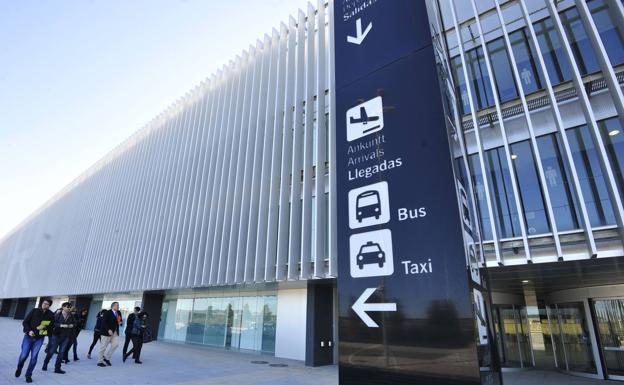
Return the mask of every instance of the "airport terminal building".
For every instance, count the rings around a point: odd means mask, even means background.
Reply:
[[[0,316],[20,318],[45,295],[91,309],[88,327],[92,327],[97,310],[119,300],[123,312],[141,304],[150,314],[159,339],[258,352],[307,362],[310,366],[337,362],[338,289],[337,176],[345,173],[336,167],[336,121],[345,117],[336,115],[334,32],[336,14],[347,20],[388,0],[344,0],[341,7],[319,0],[262,38],[100,160],[0,241]],[[445,109],[455,176],[466,188],[466,207],[477,219],[479,265],[489,282],[488,314],[497,365],[505,370],[540,368],[600,379],[624,380],[624,69],[624,7],[621,0],[427,0],[428,17]],[[378,204],[379,196],[363,194],[360,207]]]

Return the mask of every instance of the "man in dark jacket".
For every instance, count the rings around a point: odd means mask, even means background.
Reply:
[[[109,310],[103,309],[97,313],[96,317],[96,321],[93,334],[93,339],[88,352],[87,356],[90,360],[91,358],[91,354],[95,345],[101,338],[101,333],[100,333],[102,325],[102,319],[103,315]]]
[[[140,312],[141,308],[137,306],[137,307],[134,308],[134,312],[128,316],[127,321],[126,319],[125,336],[125,340],[124,345],[122,351],[123,356],[125,357],[128,350],[129,344],[132,339],[132,335],[131,331],[135,320],[137,316]]]
[[[79,359],[77,355],[77,338],[81,331],[84,327],[86,320],[87,314],[87,310],[83,309],[79,312],[77,308],[74,307],[72,310],[72,315],[74,318],[75,322],[72,334],[64,355],[63,359],[66,364],[69,363],[69,353],[73,348],[73,360],[78,361]]]
[[[101,332],[101,343],[98,363],[97,365],[101,367],[112,366],[111,361],[112,356],[118,345],[119,328],[123,321],[122,315],[119,310],[119,306],[118,302],[113,302],[111,305],[111,309],[107,311],[103,314],[100,334]],[[110,349],[106,349],[110,346]]]
[[[140,356],[142,348],[144,338],[147,327],[148,312],[141,312],[134,317],[131,325],[130,322],[130,315],[127,322],[130,325],[129,332],[131,336],[133,346],[131,350],[123,355],[124,363],[131,354],[136,364],[143,364],[140,360]],[[125,329],[128,330],[128,327]]]
[[[54,318],[54,330],[52,338],[50,340],[49,349],[44,361],[42,370],[47,371],[47,366],[52,356],[56,351],[59,348],[55,365],[54,373],[65,374],[61,367],[63,356],[68,344],[75,325],[75,321],[71,313],[72,304],[68,302],[62,303],[62,311],[57,313]]]
[[[15,377],[19,377],[29,353],[30,355],[30,361],[25,375],[27,384],[32,382],[32,373],[36,365],[39,352],[45,336],[49,334],[54,326],[54,315],[49,309],[52,303],[52,300],[46,298],[41,301],[40,307],[30,311],[22,322],[24,335],[22,342],[20,355],[18,361],[17,369],[15,373]]]

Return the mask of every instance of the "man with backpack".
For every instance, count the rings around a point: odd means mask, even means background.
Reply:
[[[134,322],[141,311],[140,307],[136,306],[134,309],[134,312],[129,315],[126,321],[125,334],[125,340],[124,345],[122,351],[122,355],[125,357],[128,350],[129,344],[132,339],[132,335],[131,331],[133,327]]]
[[[44,337],[50,333],[54,326],[54,315],[49,309],[53,301],[47,298],[42,300],[39,308],[35,308],[30,311],[24,319],[22,323],[23,327],[24,336],[22,340],[21,351],[18,361],[17,368],[15,372],[15,377],[19,377],[21,373],[26,360],[30,353],[30,360],[25,375],[26,383],[32,383],[32,374],[37,362],[38,355],[43,343]]]
[[[136,364],[143,364],[140,360],[140,356],[146,332],[148,328],[147,320],[148,318],[148,313],[144,312],[140,312],[139,314],[134,317],[130,326],[129,330],[129,334],[131,337],[133,348],[129,351],[122,354],[124,363],[131,354]],[[128,317],[128,324],[130,324],[130,317]]]
[[[106,309],[102,309],[97,313],[96,317],[96,321],[93,334],[93,340],[88,351],[87,358],[89,359],[93,358],[91,356],[92,351],[95,346],[97,342],[101,340],[101,335],[100,331],[101,331],[102,320],[103,314],[107,311]]]

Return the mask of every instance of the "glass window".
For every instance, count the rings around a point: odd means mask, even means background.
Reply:
[[[543,10],[546,8],[546,4],[544,0],[523,0],[526,6],[527,10],[531,15],[538,12],[538,11]]]
[[[262,308],[262,351],[264,352],[275,353],[276,320],[277,316],[277,296],[264,296],[264,301]]]
[[[209,302],[208,298],[198,298],[194,300],[193,310],[190,317],[190,321],[188,327],[186,341],[188,342],[202,344],[204,343],[204,337],[207,318],[207,314]]]
[[[490,178],[492,202],[498,230],[502,238],[516,237],[521,235],[519,220],[514,197],[512,183],[508,166],[503,148],[497,148],[486,151],[486,164]]]
[[[616,27],[613,17],[614,13],[619,11],[615,10],[611,11],[607,3],[603,0],[594,0],[587,3],[589,9],[592,15],[592,17],[600,35],[601,39],[612,65],[618,65],[624,63],[624,37],[622,31]]]
[[[241,297],[232,297],[227,299],[227,318],[226,333],[225,346],[229,348],[237,348],[240,346],[241,328]]]
[[[493,239],[491,228],[491,223],[487,206],[485,188],[479,162],[478,154],[469,155],[469,164],[471,169],[471,173],[473,177],[473,183],[477,200],[477,210],[479,211],[479,215],[481,228],[481,234],[484,240],[489,240]]]
[[[261,350],[262,336],[261,332],[262,314],[258,310],[258,305],[262,306],[262,297],[243,297],[242,301],[241,324],[240,328],[241,332],[240,343],[240,349],[253,350]]]
[[[444,27],[446,29],[452,28],[454,24],[453,23],[452,15],[449,2],[443,1],[441,2],[436,2],[438,3],[440,12]]]
[[[464,187],[468,190],[466,174],[463,161],[463,156],[458,156],[460,157],[455,158],[454,162],[455,164],[455,168],[454,168],[456,176]]]
[[[571,230],[579,228],[575,207],[574,198],[570,184],[562,158],[558,138],[555,134],[551,134],[537,138],[538,147],[539,147],[542,165],[558,230],[561,231]]]
[[[215,346],[224,346],[225,342],[227,314],[227,302],[222,298],[211,298],[207,311],[207,318],[204,339],[204,344]]]
[[[494,105],[493,96],[488,73],[483,54],[482,48],[478,46],[478,48],[471,50],[466,53],[467,68],[470,79],[470,83],[475,101],[476,108],[481,109]]]
[[[578,67],[581,75],[584,75],[596,72],[600,69],[594,51],[583,24],[577,9],[574,7],[564,11],[560,14],[563,26],[570,43]]]
[[[472,6],[470,1],[460,0],[453,0],[455,5],[455,9],[458,23],[462,24],[461,23],[469,19],[474,18],[474,14]]]
[[[622,193],[624,190],[624,180],[622,171],[624,168],[624,131],[620,121],[617,117],[598,122],[606,148],[610,163],[620,190],[620,195],[624,197]]]
[[[161,322],[159,322],[158,335],[158,339],[166,339],[166,332],[169,319],[168,317],[170,301],[163,301],[163,303],[161,309]]]
[[[535,161],[529,141],[528,140],[511,145],[512,157],[522,204],[524,212],[527,229],[529,235],[544,233],[550,232],[550,228],[545,209],[545,205],[539,180]]]
[[[595,227],[615,224],[615,219],[597,153],[587,125],[579,127],[567,130],[567,134],[584,199],[591,225]]]
[[[311,211],[312,215],[311,222],[311,233],[310,237],[311,241],[310,250],[310,262],[314,262],[315,258],[314,258],[316,250],[316,242],[315,242],[317,231],[317,226],[316,203],[316,196],[312,196],[311,203]]]
[[[452,68],[456,90],[456,92],[460,99],[460,107],[462,115],[469,114],[470,112],[470,107],[466,84],[462,67],[461,60],[461,56],[455,56],[451,61]]]
[[[494,0],[480,0],[476,2],[477,12],[480,14],[492,9],[495,8],[495,4]],[[471,2],[467,2],[465,3],[469,3]]]
[[[221,347],[259,351],[274,353],[275,347],[275,334],[277,299],[275,295],[264,296],[206,297],[202,298],[170,300],[163,302],[159,338]]]
[[[101,304],[103,309],[110,309],[113,302],[118,302],[119,306],[119,310],[122,316],[123,321],[121,327],[125,328],[126,322],[129,314],[133,312],[135,306],[141,306],[141,298],[132,299],[128,300],[112,300],[105,298]]]
[[[178,341],[186,341],[187,334],[193,305],[193,299],[179,299],[177,302],[175,312],[175,329],[173,332],[173,336],[171,339]]]
[[[499,38],[487,44],[488,50],[490,54],[491,62],[498,91],[498,93],[501,103],[515,98],[518,96],[512,70],[503,39]]]
[[[534,24],[535,31],[538,42],[552,85],[556,85],[560,83],[571,79],[570,68],[563,49],[558,35],[555,29],[551,18],[547,18]]]
[[[90,305],[89,310],[87,316],[87,321],[85,327],[85,329],[90,330],[94,329],[97,319],[97,314],[101,309],[102,311],[102,301],[100,300],[94,300]]]
[[[535,60],[534,49],[533,45],[529,41],[525,29],[521,29],[514,32],[509,35],[511,44],[513,50],[520,79],[525,95],[536,91],[542,88],[543,80],[541,71],[539,71]]]

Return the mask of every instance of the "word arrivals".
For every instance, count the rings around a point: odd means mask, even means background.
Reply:
[[[401,157],[391,160],[384,160],[378,164],[361,169],[356,168],[348,171],[348,177],[350,181],[355,180],[361,178],[369,178],[374,175],[380,172],[388,170],[402,166],[403,164]]]
[[[356,156],[348,158],[348,162],[347,166],[355,166],[362,163],[373,160],[377,159],[383,156],[385,153],[383,148],[377,148],[377,149],[371,152]]]
[[[406,275],[425,274],[429,274],[433,272],[431,259],[428,259],[427,262],[421,263],[414,263],[410,260],[404,261],[400,261],[404,268],[404,272]]]

